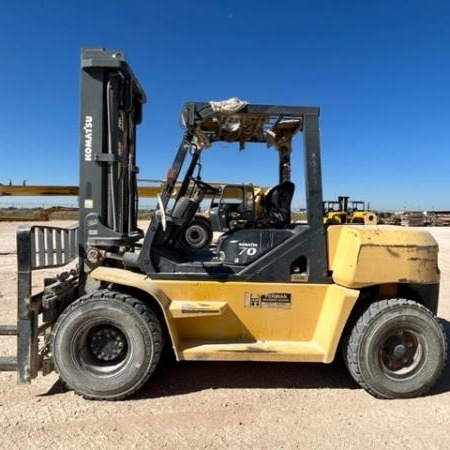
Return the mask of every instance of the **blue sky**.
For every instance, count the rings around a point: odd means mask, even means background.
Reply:
[[[0,183],[21,183],[25,178],[28,184],[77,184],[78,176],[79,53],[83,45],[122,49],[147,93],[148,99],[138,137],[138,160],[141,178],[161,178],[170,164],[181,136],[177,117],[181,106],[187,100],[217,100],[237,96],[250,102],[320,106],[324,199],[346,194],[367,201],[376,209],[450,209],[450,125],[450,61],[450,3],[443,1],[362,1],[260,1],[204,0],[155,2],[141,0],[115,1],[16,1],[2,4],[0,19],[2,70],[0,75],[2,99],[0,141]],[[275,184],[277,171],[273,151],[263,148],[241,152],[221,146],[204,156],[204,179]],[[298,188],[294,206],[304,206],[301,156],[295,155],[293,176]]]

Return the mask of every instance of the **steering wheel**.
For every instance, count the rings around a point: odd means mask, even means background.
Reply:
[[[218,194],[222,191],[220,189],[213,186],[197,178],[193,177],[189,178],[199,187],[199,189],[206,193],[209,193]]]

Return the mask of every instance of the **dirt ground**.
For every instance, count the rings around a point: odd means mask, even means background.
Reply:
[[[63,390],[55,374],[38,378],[30,385],[17,385],[15,373],[0,373],[0,448],[65,448],[259,448],[263,449],[314,448],[323,449],[348,448],[363,449],[398,448],[450,449],[450,369],[448,365],[439,383],[428,396],[416,399],[386,401],[374,399],[353,382],[341,363],[330,364],[203,363],[179,363],[160,371],[133,399],[119,402],[98,402],[85,400],[74,394]],[[17,223],[0,223],[0,323],[13,323],[15,319],[16,275],[15,234]],[[440,312],[446,331],[450,336],[450,228],[428,228],[440,243],[440,267],[442,272]],[[4,338],[0,343],[0,355],[13,354],[15,346],[13,338]],[[36,288],[40,287],[42,274],[33,282]]]

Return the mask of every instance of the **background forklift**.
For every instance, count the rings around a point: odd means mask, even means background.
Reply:
[[[324,223],[329,225],[344,224],[347,222],[348,196],[338,196],[338,200],[328,200],[323,202],[324,214]]]
[[[263,210],[264,192],[268,190],[251,184],[230,184],[232,183],[221,186],[218,192],[214,193],[206,210],[196,214],[186,230],[184,236],[186,243],[195,249],[204,249],[209,248],[213,239],[213,233],[228,231],[237,226],[244,221],[253,223],[258,216],[262,214]]]
[[[324,227],[318,125],[319,108],[309,107],[192,102],[185,105],[182,114],[185,130],[159,199],[159,207],[145,233],[137,227],[136,180],[136,127],[141,121],[145,94],[120,52],[89,48],[82,52],[81,77],[80,202],[80,226],[67,229],[42,226],[22,227],[18,230],[18,326],[2,326],[1,334],[18,334],[17,358],[3,358],[0,363],[2,370],[18,370],[19,382],[28,382],[40,372],[47,373],[54,368],[67,386],[89,399],[124,399],[138,390],[150,378],[159,362],[164,348],[172,348],[177,360],[190,360],[332,362],[341,346],[350,375],[367,391],[380,398],[411,397],[425,393],[436,382],[444,366],[447,352],[445,335],[437,317],[439,278],[436,243],[429,233],[407,229],[346,226]],[[254,220],[243,221],[222,236],[213,250],[194,250],[185,244],[183,235],[205,196],[217,190],[203,181],[199,173],[201,154],[219,141],[236,142],[241,149],[249,142],[272,146],[279,155],[279,183],[265,195],[264,212]],[[290,206],[295,186],[289,177],[292,137],[302,132],[306,191],[307,223],[293,224],[290,219]],[[31,296],[31,274],[36,269],[62,266],[78,257],[78,267],[46,281],[44,292]],[[168,203],[178,179],[182,182],[171,208]]]
[[[364,201],[356,200],[349,200],[348,207],[350,215],[350,223],[356,223],[368,225],[376,225],[378,222],[378,216],[373,210],[372,212],[368,206],[366,210],[366,205]]]
[[[324,211],[324,223],[330,225],[343,224],[347,223],[352,224],[376,225],[378,222],[378,218],[376,213],[372,211],[366,210],[365,202],[361,201],[351,200],[349,196],[338,196],[338,200],[330,201],[323,201]]]

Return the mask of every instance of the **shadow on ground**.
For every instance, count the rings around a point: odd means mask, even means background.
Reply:
[[[337,361],[331,364],[291,363],[241,362],[171,362],[166,363],[155,372],[147,384],[134,395],[132,399],[144,399],[182,395],[209,389],[270,389],[274,388],[289,389],[319,389],[323,388],[342,389],[354,389],[358,387],[353,381],[347,371],[342,361]],[[43,396],[50,396],[63,393],[68,389],[58,380]]]
[[[323,388],[346,389],[352,389],[357,387],[347,372],[343,363],[339,361],[330,365],[320,364],[294,363],[228,362],[190,362],[174,363],[161,369],[153,378],[135,397],[135,399],[179,395],[210,389],[269,389],[273,388],[292,389],[319,389]]]
[[[353,380],[347,371],[341,358],[330,364],[245,362],[181,362],[169,361],[156,371],[148,383],[132,398],[136,400],[141,399],[176,396],[211,389],[272,389],[276,388],[285,389],[358,389],[359,387]],[[450,364],[448,360],[444,371],[437,384],[428,395],[439,395],[450,391]],[[45,395],[53,395],[63,393],[66,389],[58,380]],[[450,340],[450,322],[442,319],[442,323],[449,342]]]

